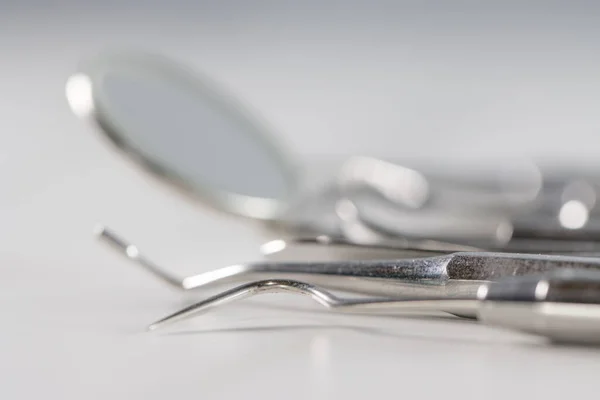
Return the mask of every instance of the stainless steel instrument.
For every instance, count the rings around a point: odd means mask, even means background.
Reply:
[[[245,105],[231,95],[213,79],[164,56],[142,52],[112,52],[100,54],[83,62],[78,71],[69,78],[66,84],[67,99],[74,114],[91,123],[108,143],[135,166],[157,181],[177,190],[211,209],[260,223],[262,227],[280,234],[301,232],[339,234],[338,219],[334,211],[338,195],[337,190],[322,189],[306,182],[303,165],[261,119]],[[406,184],[415,187],[424,182],[419,172],[406,170],[402,177]],[[345,183],[351,186],[354,179],[360,179],[361,185],[371,185],[379,191],[378,181],[371,177],[347,177]],[[410,190],[404,197],[405,203],[416,202]]]
[[[484,283],[479,286],[476,294],[453,298],[440,297],[389,299],[350,299],[338,297],[316,286],[302,282],[290,280],[268,280],[249,283],[229,290],[185,308],[150,325],[149,329],[154,330],[170,323],[189,318],[230,302],[259,294],[285,292],[307,295],[320,304],[334,311],[372,314],[377,313],[387,314],[409,312],[441,311],[453,314],[473,314],[483,324],[544,336],[556,342],[584,344],[600,344],[600,272],[580,270],[557,270],[552,272],[538,275],[511,277],[492,282]]]
[[[101,239],[115,247],[129,258],[166,283],[180,290],[206,290],[225,285],[238,284],[252,280],[271,279],[284,279],[299,280],[328,288],[358,293],[389,297],[400,297],[409,295],[457,297],[475,294],[482,283],[512,276],[523,276],[563,269],[573,269],[600,270],[600,258],[504,253],[476,252],[460,252],[421,258],[361,261],[323,262],[274,262],[264,261],[233,265],[183,278],[176,277],[144,257],[136,246],[127,242],[107,229],[102,229],[98,232]]]
[[[483,322],[537,333],[559,340],[596,341],[599,321],[600,227],[597,198],[600,193],[600,178],[579,173],[549,174],[534,163],[516,168],[509,161],[501,164],[509,170],[508,176],[492,173],[473,179],[457,174],[451,178],[441,173],[369,157],[350,157],[318,192],[306,190],[301,168],[263,123],[210,79],[168,58],[153,54],[129,52],[104,54],[87,62],[67,81],[66,96],[74,113],[91,121],[117,150],[151,176],[222,212],[256,221],[285,238],[266,243],[261,249],[268,260],[230,266],[184,278],[178,278],[143,256],[137,248],[103,227],[99,232],[100,237],[166,283],[179,290],[206,289],[261,280],[218,295],[167,318],[165,322],[181,318],[246,294],[283,290],[307,294],[328,307],[346,311],[437,309],[461,316],[480,318]],[[347,301],[325,292],[321,288],[387,297],[386,300]]]

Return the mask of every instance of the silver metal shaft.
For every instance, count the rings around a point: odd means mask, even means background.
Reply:
[[[321,288],[302,282],[290,280],[264,280],[250,283],[231,289],[185,308],[150,325],[148,329],[153,330],[162,326],[199,315],[219,306],[235,301],[261,294],[289,292],[307,296],[323,306],[337,311],[363,313],[382,313],[416,311],[422,312],[427,311],[436,311],[447,312],[452,314],[471,313],[475,311],[478,305],[477,299],[473,297],[448,299],[443,298],[390,300],[352,300],[339,298]]]
[[[122,254],[139,265],[145,270],[151,273],[162,281],[173,287],[180,289],[184,289],[182,279],[171,274],[167,271],[152,262],[139,252],[138,248],[133,244],[129,243],[107,227],[100,225],[94,229],[94,233],[103,241]]]
[[[121,238],[108,229],[104,228],[98,231],[100,238],[108,243],[159,279],[180,290],[206,290],[225,285],[237,285],[254,280],[284,279],[301,281],[327,288],[386,297],[425,296],[435,296],[458,297],[474,295],[481,283],[509,276],[520,276],[568,268],[600,270],[600,259],[596,258],[524,254],[477,252],[460,252],[432,257],[386,260],[330,262],[260,262],[233,265],[183,278],[179,278],[145,258],[136,246]]]

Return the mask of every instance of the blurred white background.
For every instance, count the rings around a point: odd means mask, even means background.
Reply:
[[[96,222],[108,223],[133,239],[154,258],[182,273],[199,271],[256,257],[261,238],[253,227],[212,214],[155,186],[106,148],[89,127],[71,115],[64,97],[64,82],[84,58],[106,48],[138,47],[171,55],[211,75],[260,113],[304,161],[355,154],[435,160],[442,158],[488,160],[505,156],[541,155],[559,163],[578,162],[595,163],[599,155],[600,105],[600,3],[589,1],[337,1],[85,1],[0,1],[0,268],[4,275],[0,284],[0,397],[9,399],[44,393],[91,397],[119,393],[100,377],[107,376],[133,395],[164,397],[166,393],[189,394],[197,385],[180,381],[223,366],[202,384],[209,393],[243,393],[242,388],[221,389],[229,374],[239,380],[254,365],[247,360],[243,370],[234,370],[241,357],[261,357],[260,346],[273,346],[274,352],[308,358],[304,347],[312,331],[277,335],[279,342],[268,340],[270,334],[220,339],[217,335],[164,340],[131,334],[178,305],[175,296],[93,241],[89,233]],[[285,393],[292,397],[309,394],[315,384],[323,397],[372,393],[339,375],[329,375],[341,360],[366,359],[367,363],[393,369],[437,396],[454,384],[464,384],[473,378],[481,391],[500,380],[515,379],[524,392],[558,396],[568,389],[558,385],[559,370],[552,367],[552,360],[586,369],[573,372],[580,389],[600,364],[588,354],[506,351],[505,347],[480,347],[418,339],[419,333],[443,330],[445,325],[412,322],[402,326],[418,337],[384,344],[400,352],[395,355],[361,337],[339,335],[322,339],[333,354],[325,372],[312,374],[314,365],[280,364],[282,386],[298,373],[307,384],[307,392]],[[401,384],[361,369],[356,376],[390,390]],[[431,387],[427,374],[444,376],[439,387]],[[255,373],[276,374],[266,363]],[[451,336],[466,335],[453,328]],[[509,395],[508,387],[495,395]],[[452,366],[462,375],[453,377]],[[411,353],[412,360],[398,360]]]

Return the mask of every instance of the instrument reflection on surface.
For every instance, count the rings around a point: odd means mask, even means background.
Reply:
[[[309,190],[302,165],[265,124],[211,79],[163,56],[138,52],[114,52],[88,60],[67,82],[66,95],[73,113],[91,122],[105,140],[144,172],[211,209],[256,222],[282,238],[264,244],[261,250],[267,261],[236,265],[181,279],[146,259],[135,246],[102,228],[99,236],[168,284],[181,290],[199,289],[218,284],[239,284],[249,280],[268,279],[259,288],[302,288],[318,299],[332,299],[313,286],[395,298],[406,296],[438,296],[438,300],[470,297],[497,279],[570,269],[595,270],[600,263],[600,213],[597,199],[600,192],[600,175],[585,169],[555,168],[528,160],[508,160],[463,171],[437,162],[437,169],[407,162],[363,156],[348,157],[319,190]]]

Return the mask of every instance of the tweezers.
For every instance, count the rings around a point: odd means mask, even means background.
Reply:
[[[475,295],[482,283],[513,276],[522,276],[562,269],[600,270],[600,259],[581,257],[526,254],[482,252],[458,252],[430,257],[384,260],[329,262],[273,262],[267,261],[233,265],[183,278],[177,277],[145,258],[134,245],[127,242],[108,229],[104,228],[98,231],[99,237],[115,247],[129,258],[162,281],[179,290],[205,290],[224,285],[236,285],[250,281],[280,279],[301,281],[329,289],[394,298],[413,296],[432,296],[459,297]]]

